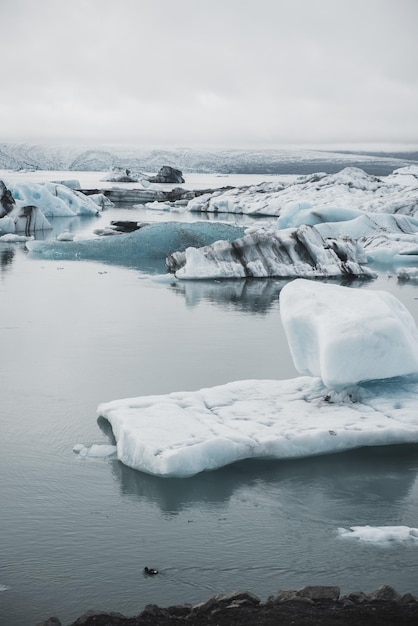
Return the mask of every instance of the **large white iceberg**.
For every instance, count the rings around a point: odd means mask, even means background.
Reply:
[[[387,291],[368,291],[328,284],[323,284],[301,279],[287,284],[283,289],[280,296],[281,317],[295,366],[300,373],[320,377],[328,388],[336,389],[368,380],[387,378],[418,372],[418,331],[412,316],[400,301]]]
[[[340,372],[347,363],[350,382],[368,379],[363,383],[332,390],[318,377],[301,377],[286,381],[258,380],[240,381],[202,390],[117,400],[101,404],[97,412],[110,422],[117,444],[117,455],[122,462],[135,469],[162,476],[189,476],[205,470],[211,470],[242,459],[259,458],[293,458],[340,451],[362,446],[418,442],[418,376],[402,376],[418,368],[418,337],[407,313],[397,301],[381,296],[379,300],[390,319],[387,323],[376,310],[377,303],[373,292],[334,286],[325,296],[322,285],[312,282],[312,289],[318,288],[320,294],[313,302],[305,297],[309,291],[305,280],[298,280],[286,288],[282,307],[291,344],[296,345],[298,359],[306,341],[309,361],[315,361],[326,346],[330,352],[327,370]],[[307,326],[307,318],[318,316],[322,324],[333,315],[341,318],[341,326],[334,325],[329,328],[330,337]],[[358,307],[357,319],[368,332],[367,342],[358,341],[358,328],[348,310]],[[396,344],[409,338],[413,347],[406,347],[405,365]],[[371,363],[372,357],[379,361],[377,366],[368,373],[364,373],[363,362]],[[382,375],[392,376],[383,380],[368,380]],[[299,302],[294,306],[289,301],[292,296]],[[339,331],[344,333],[344,341],[340,342]],[[304,315],[300,311],[303,302],[306,311]],[[393,362],[387,367],[386,359]]]
[[[335,174],[318,173],[300,177],[294,182],[289,184],[275,183],[264,183],[245,188],[238,188],[220,193],[216,193],[191,200],[188,205],[189,211],[199,211],[241,213],[255,215],[280,216],[283,210],[295,205],[310,206],[321,210],[338,208],[344,211],[360,210],[368,212],[399,213],[414,216],[418,213],[418,186],[415,171],[408,168],[406,173],[402,176],[402,168],[392,175],[385,178],[378,178],[368,174],[359,168],[348,167]]]

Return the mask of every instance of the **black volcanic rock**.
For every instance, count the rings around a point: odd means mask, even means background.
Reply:
[[[71,626],[238,626],[245,624],[249,626],[343,626],[414,626],[418,623],[418,601],[412,594],[400,595],[388,585],[384,585],[370,595],[358,592],[341,597],[339,587],[310,586],[298,591],[294,590],[280,590],[264,603],[255,595],[247,591],[240,591],[225,595],[217,595],[202,603],[194,606],[187,604],[162,608],[157,605],[147,605],[141,613],[132,617],[125,617],[119,613],[109,613],[89,611],[77,619]],[[62,626],[59,618],[51,617],[36,626]]]

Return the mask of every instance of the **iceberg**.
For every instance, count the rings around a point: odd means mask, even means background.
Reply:
[[[355,398],[352,392],[332,396],[319,378],[299,377],[286,381],[263,380],[238,381],[207,389],[118,400],[100,404],[96,412],[110,422],[117,445],[117,456],[125,465],[143,472],[166,477],[172,476],[185,477],[207,470],[212,470],[240,460],[253,458],[286,459],[338,452],[358,447],[418,442],[418,422],[416,415],[418,396],[418,381],[397,381],[390,384],[369,383],[358,387]]]
[[[319,371],[326,381],[317,376],[303,376],[284,381],[264,380],[237,381],[211,388],[110,401],[99,405],[97,412],[110,423],[116,442],[117,456],[124,464],[140,471],[161,476],[187,477],[206,470],[212,470],[239,460],[252,458],[285,459],[337,452],[358,447],[418,442],[418,421],[416,413],[418,398],[418,331],[412,327],[410,318],[403,306],[394,299],[368,291],[335,286],[329,291],[326,285],[312,283],[312,290],[319,289],[319,295],[311,302],[308,281],[299,279],[282,289],[281,311],[289,341],[298,360],[314,363],[328,349],[327,369]],[[341,386],[341,375],[336,390],[327,387],[328,371],[342,372],[346,366],[350,374],[346,378],[347,386]],[[314,320],[308,329],[307,320],[319,315],[319,327],[335,315],[341,320],[330,327],[330,337],[316,329]],[[359,308],[357,320],[368,332],[368,340],[361,343],[351,309]],[[406,351],[404,364],[397,343],[409,337],[412,344]],[[379,362],[369,374],[364,374],[363,360],[370,364],[373,358]],[[305,340],[307,344],[307,356],[300,354]],[[385,307],[383,314],[375,311],[379,303]],[[391,377],[380,380],[369,380],[384,375]],[[385,312],[391,319],[385,322]]]
[[[179,279],[236,278],[255,277],[259,278],[270,277],[335,277],[340,276],[373,277],[374,273],[367,267],[367,260],[362,248],[357,242],[347,239],[324,239],[314,227],[304,225],[297,229],[273,230],[266,231],[262,229],[231,242],[220,241],[202,248],[189,247],[183,252],[177,252],[169,256],[166,261],[168,269]]]
[[[32,205],[37,207],[45,217],[69,217],[77,215],[97,215],[100,211],[99,205],[92,199],[88,196],[63,184],[48,182],[44,183],[22,182],[24,181],[7,183],[7,187],[11,192],[17,206],[22,207],[26,205]]]
[[[242,227],[216,222],[176,222],[159,222],[140,224],[139,229],[128,233],[118,233],[111,231],[114,236],[68,241],[33,241],[27,242],[26,246],[32,255],[50,259],[70,260],[79,259],[93,260],[125,265],[129,267],[141,267],[146,261],[159,261],[164,269],[164,259],[176,250],[183,250],[190,246],[204,246],[220,239],[233,240],[242,235],[244,231]]]
[[[418,331],[412,315],[396,297],[386,291],[367,291],[334,285],[317,283],[301,279],[288,283],[280,293],[281,317],[295,366],[300,373],[320,377],[329,389],[338,389],[365,381],[418,373]]]
[[[390,176],[383,178],[373,176],[356,167],[348,167],[335,174],[316,173],[311,175],[298,177],[296,181],[288,184],[278,183],[265,183],[243,188],[238,188],[193,199],[188,203],[188,211],[199,211],[241,213],[252,215],[280,216],[284,210],[291,214],[293,206],[298,205],[323,210],[338,208],[343,211],[357,211],[391,213],[398,213],[414,216],[418,213],[418,188],[415,170],[410,168],[400,168]]]
[[[15,235],[20,232],[24,232],[26,237],[39,230],[46,230],[51,228],[50,224],[38,207],[24,202],[16,202],[10,190],[6,186],[2,180],[0,180],[0,235],[4,237],[8,235]]]

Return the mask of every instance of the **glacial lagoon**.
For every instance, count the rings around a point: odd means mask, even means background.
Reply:
[[[401,592],[418,593],[417,543],[404,541],[369,542],[343,539],[339,529],[355,526],[418,526],[418,445],[379,447],[292,461],[247,461],[185,479],[155,477],[134,471],[114,459],[84,459],[73,453],[74,443],[103,444],[112,441],[107,422],[95,416],[98,404],[118,398],[192,390],[244,379],[288,379],[297,375],[280,322],[279,295],[283,280],[184,281],[156,280],[152,271],[103,262],[46,260],[31,257],[22,244],[1,244],[0,251],[0,317],[2,428],[0,443],[1,503],[0,621],[8,626],[27,626],[55,614],[66,624],[90,608],[136,615],[148,603],[200,602],[214,594],[247,588],[264,599],[279,588],[299,588],[309,584],[338,584],[344,593],[357,590],[371,591],[386,582]],[[418,284],[400,281],[387,268],[374,280],[353,283],[364,289],[387,289],[403,302],[418,323]],[[106,210],[100,218],[76,218],[70,227],[86,232],[113,219],[168,219],[166,214],[127,207]],[[143,577],[143,566],[158,568],[159,576]],[[57,218],[51,238],[68,226]]]

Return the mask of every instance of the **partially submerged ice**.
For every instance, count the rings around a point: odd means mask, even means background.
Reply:
[[[6,184],[0,180],[0,235],[20,233],[24,232],[27,236],[36,232],[52,228],[47,218],[52,217],[71,217],[77,215],[95,215],[99,213],[100,207],[93,199],[63,184],[57,183],[37,183],[23,182]],[[100,198],[96,197],[97,202],[101,202]]]
[[[315,369],[315,376],[305,376],[285,381],[263,380],[238,381],[215,387],[192,392],[182,392],[117,400],[101,404],[97,412],[110,422],[117,444],[117,456],[124,464],[141,471],[157,475],[186,477],[205,470],[211,470],[242,459],[257,458],[293,458],[340,451],[362,446],[418,442],[418,420],[416,410],[418,399],[418,333],[408,313],[396,299],[369,291],[333,286],[328,291],[328,286],[298,279],[284,288],[281,310],[289,340],[300,366]],[[333,369],[339,374],[335,390],[327,385]],[[334,316],[340,318],[340,324],[334,323],[329,329],[329,337],[325,332],[326,325]],[[326,368],[317,367],[325,351],[327,355]],[[346,312],[357,309],[356,320]],[[313,317],[317,318],[317,327],[307,320]],[[306,341],[307,355],[302,353]],[[364,368],[366,362],[370,370]]]
[[[374,274],[367,266],[367,260],[362,247],[353,240],[331,239],[325,240],[315,228],[304,225],[297,229],[258,231],[231,242],[221,241],[199,249],[191,246],[183,252],[177,252],[167,258],[168,269],[180,279],[236,278],[255,277],[259,278],[272,277],[328,277],[345,276],[370,277]]]
[[[159,260],[164,264],[165,258],[176,250],[183,250],[191,246],[204,246],[220,239],[229,240],[235,239],[243,234],[243,228],[234,225],[217,222],[158,222],[141,224],[139,229],[129,233],[118,234],[114,232],[112,237],[99,237],[76,241],[31,241],[26,244],[32,255],[50,259],[87,259],[133,266],[145,260]]]
[[[278,183],[266,183],[209,194],[190,200],[188,210],[193,211],[222,212],[269,216],[280,216],[285,208],[288,212],[286,217],[287,225],[282,224],[281,227],[288,227],[293,206],[302,204],[305,208],[324,209],[358,210],[370,212],[397,213],[414,216],[418,214],[418,168],[415,166],[396,170],[392,175],[382,178],[370,175],[357,167],[348,167],[335,174],[315,173],[310,175],[298,177],[296,181],[288,184]]]
[[[386,291],[369,291],[313,282],[308,280],[297,280],[286,285],[280,294],[281,317],[295,366],[300,373],[320,377],[327,387],[336,389],[369,380],[387,378],[418,372],[418,330],[410,313],[398,299]]]

